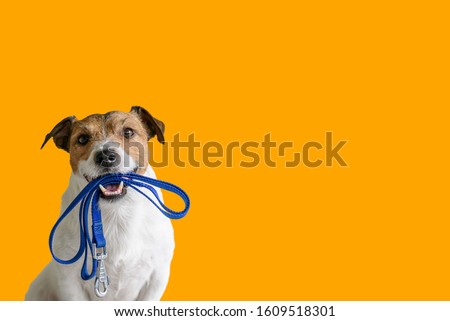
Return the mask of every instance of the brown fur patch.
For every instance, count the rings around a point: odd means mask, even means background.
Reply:
[[[132,157],[139,166],[138,174],[144,174],[148,164],[148,138],[146,129],[136,113],[126,113],[118,111],[114,111],[106,114],[94,114],[73,123],[72,128],[69,145],[70,159],[71,166],[74,172],[78,172],[78,163],[82,160],[87,160],[91,153],[95,142],[109,140],[107,141],[119,143],[126,153]],[[90,137],[89,142],[85,145],[78,144],[78,138],[82,135],[86,135]],[[134,135],[128,139],[124,137],[123,132],[125,128],[130,128],[134,131]]]

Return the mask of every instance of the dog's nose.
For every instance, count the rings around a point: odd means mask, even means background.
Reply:
[[[112,167],[117,166],[120,162],[120,157],[118,153],[112,150],[108,149],[104,149],[96,153],[95,158],[95,163],[103,167]]]

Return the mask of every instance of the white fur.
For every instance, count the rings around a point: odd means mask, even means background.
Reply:
[[[101,210],[108,255],[105,262],[110,284],[107,295],[101,299],[95,295],[94,286],[94,279],[86,281],[82,280],[80,274],[83,257],[73,264],[69,265],[62,265],[53,260],[49,263],[32,283],[26,296],[25,300],[159,300],[164,292],[169,278],[170,268],[174,247],[174,239],[173,230],[170,220],[161,213],[146,199],[132,188],[128,188],[126,196],[114,201],[100,200],[99,205]],[[79,243],[78,206],[64,221],[55,234],[54,243],[54,250],[57,256],[63,259],[69,259],[78,251]],[[69,185],[62,198],[62,212],[69,205],[87,183],[84,175],[95,177],[99,174],[93,160],[94,148],[89,159],[79,164],[79,173],[71,175]],[[122,158],[122,164],[118,171],[123,172],[129,171],[135,164],[132,159],[128,167],[124,166],[123,161],[128,155],[119,148]],[[145,175],[152,178],[157,178],[152,168],[148,166]],[[148,196],[154,197],[151,193],[143,189]],[[162,198],[161,191],[157,188],[158,193]]]

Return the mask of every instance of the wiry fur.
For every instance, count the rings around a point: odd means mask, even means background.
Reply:
[[[62,265],[53,260],[49,263],[32,283],[26,296],[26,300],[159,300],[164,292],[169,278],[170,268],[174,247],[174,239],[173,230],[170,220],[163,215],[147,200],[137,192],[129,188],[126,195],[117,200],[111,200],[100,199],[99,205],[101,210],[108,255],[105,263],[110,280],[110,284],[107,295],[101,299],[95,295],[93,280],[83,281],[80,276],[81,267],[83,258],[70,265]],[[58,257],[65,259],[71,258],[78,251],[79,239],[78,206],[61,224],[55,235],[54,250]],[[63,196],[61,208],[63,212],[87,183],[85,175],[95,177],[99,174],[93,160],[93,154],[104,141],[93,145],[89,158],[85,160],[80,160],[77,166],[77,171],[72,173],[68,187]],[[119,147],[119,153],[122,157],[122,162],[116,172],[129,172],[136,164],[135,160],[127,154]],[[142,174],[152,178],[156,178],[152,168],[147,166]],[[123,161],[127,157],[129,161],[128,168]],[[147,191],[143,190],[149,197],[155,197]],[[158,194],[162,197],[161,192],[158,188]]]

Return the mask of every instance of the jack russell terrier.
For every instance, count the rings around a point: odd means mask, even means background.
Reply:
[[[107,186],[101,186],[101,195],[99,203],[103,218],[104,235],[108,242],[108,272],[111,283],[107,293],[103,300],[159,300],[163,294],[169,279],[170,267],[174,249],[174,234],[170,220],[149,204],[138,192],[120,184],[114,184]],[[155,135],[160,143],[164,143],[164,123],[153,117],[144,108],[135,106],[129,113],[115,111],[104,114],[95,114],[78,121],[74,116],[68,117],[59,122],[46,137],[42,148],[51,137],[57,147],[70,153],[70,163],[72,170],[69,185],[62,198],[62,212],[90,181],[105,174],[134,172],[151,178],[156,178],[153,170],[148,163],[148,140]],[[92,282],[81,280],[80,273],[82,259],[71,265],[61,265],[53,259],[31,284],[25,299],[30,300],[100,300],[93,291]],[[61,225],[55,236],[54,251],[62,258],[71,257],[77,250],[80,240],[77,215],[69,215]],[[162,197],[160,189],[157,189],[158,196]]]

